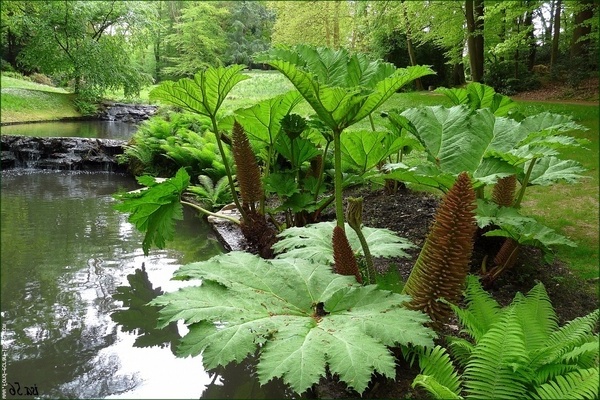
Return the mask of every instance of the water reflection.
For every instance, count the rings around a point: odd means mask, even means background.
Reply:
[[[48,137],[69,137],[92,138],[115,139],[126,140],[130,139],[137,130],[138,126],[134,124],[114,121],[89,120],[87,121],[64,121],[46,122],[6,125],[0,127],[0,133],[7,135],[25,136]]]
[[[191,212],[177,227],[177,235],[169,250],[155,251],[148,257],[144,257],[140,249],[142,237],[126,220],[126,216],[113,210],[112,194],[118,189],[131,190],[136,186],[132,178],[108,173],[80,173],[53,171],[2,171],[1,190],[1,302],[3,354],[6,358],[7,382],[25,387],[35,386],[40,396],[46,398],[93,398],[116,397],[151,398],[199,398],[214,377],[203,370],[200,358],[176,359],[169,346],[161,346],[159,338],[153,341],[159,346],[142,348],[133,346],[145,342],[126,326],[119,326],[109,316],[123,304],[113,296],[120,293],[117,288],[128,284],[127,276],[145,264],[146,281],[159,282],[164,290],[176,290],[181,283],[168,280],[185,259],[200,260],[223,251],[206,226],[200,225]],[[166,342],[173,343],[175,330],[171,330]]]

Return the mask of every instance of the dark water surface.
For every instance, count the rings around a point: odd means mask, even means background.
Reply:
[[[89,120],[85,121],[62,121],[31,123],[8,125],[0,127],[0,133],[7,135],[25,136],[46,137],[69,137],[92,138],[115,139],[126,140],[130,139],[137,130],[139,126],[134,124],[114,121]]]
[[[144,305],[162,291],[173,291],[187,283],[170,281],[173,272],[182,264],[206,259],[224,251],[210,229],[191,212],[176,227],[177,236],[165,251],[153,249],[148,257],[144,257],[141,248],[142,235],[127,221],[127,216],[114,210],[112,194],[119,190],[131,190],[137,187],[132,178],[116,174],[13,170],[1,172],[1,303],[3,363],[6,367],[7,390],[28,392],[47,398],[282,398],[288,394],[280,384],[260,387],[255,379],[250,379],[250,365],[243,364],[211,374],[203,369],[201,357],[181,359],[174,356],[175,345],[186,327],[173,325],[160,331],[156,330],[156,309]]]

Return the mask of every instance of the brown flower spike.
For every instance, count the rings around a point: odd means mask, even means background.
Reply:
[[[232,146],[233,154],[237,170],[237,179],[239,184],[242,201],[245,205],[253,209],[256,202],[260,201],[263,193],[260,170],[246,134],[242,126],[236,120],[233,125],[232,136]]]
[[[496,204],[500,206],[511,207],[514,202],[516,187],[516,181],[517,183],[516,175],[511,175],[507,177],[500,178],[494,187],[492,193],[492,199]]]
[[[356,279],[361,284],[362,280],[356,259],[343,229],[336,225],[333,231],[333,247],[335,272],[342,275],[354,275]]]
[[[458,177],[454,185],[443,199],[436,213],[434,221],[420,254],[404,288],[404,292],[412,297],[408,307],[415,310],[420,310],[428,314],[437,328],[446,322],[451,314],[451,310],[448,304],[438,301],[441,297],[450,302],[455,302],[460,298],[468,272],[473,248],[473,239],[476,229],[475,217],[476,197],[468,174],[463,172]]]

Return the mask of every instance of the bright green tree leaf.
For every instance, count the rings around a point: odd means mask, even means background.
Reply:
[[[232,252],[209,260],[184,266],[176,274],[177,278],[202,279],[202,286],[186,287],[176,292],[163,295],[152,301],[152,305],[162,306],[160,324],[164,325],[183,319],[190,329],[178,349],[178,356],[201,355],[207,369],[239,361],[258,350],[260,354],[257,370],[261,384],[279,376],[298,393],[302,393],[324,375],[326,366],[343,381],[359,392],[363,392],[375,371],[389,377],[395,377],[395,359],[386,346],[413,344],[425,346],[433,345],[434,332],[422,325],[429,320],[421,313],[401,307],[408,297],[377,289],[374,285],[362,286],[355,283],[354,278],[333,273],[329,266],[298,259],[282,260],[265,260],[247,253]]]

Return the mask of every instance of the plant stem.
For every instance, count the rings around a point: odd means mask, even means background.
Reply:
[[[337,226],[345,231],[344,220],[344,216],[342,192],[342,179],[343,181],[341,166],[341,131],[334,130],[333,134],[334,138],[334,182],[335,204]]]
[[[359,226],[357,229],[351,226],[357,235],[361,244],[365,258],[366,263],[367,267],[367,281],[370,285],[376,283],[375,276],[375,272],[372,255],[371,256],[370,250],[365,237]]]
[[[228,180],[233,199],[236,206],[242,216],[242,219],[246,220],[247,218],[245,211],[242,207],[239,201],[233,180],[233,179],[229,165],[218,129],[217,123],[215,114],[210,116],[217,143],[222,159]]]
[[[521,187],[517,198],[514,204],[514,208],[519,208],[529,181],[530,176],[537,160],[538,159],[534,157],[531,161],[529,166],[522,183],[521,182]]]
[[[371,113],[368,115],[372,131],[375,132],[376,129],[375,128],[374,121],[372,115],[372,113]]]
[[[236,218],[227,216],[222,214],[214,213],[203,208],[193,203],[182,200],[180,200],[181,204],[187,205],[198,210],[203,213],[217,218],[221,218],[230,221],[239,225],[240,221]]]
[[[320,188],[324,180],[324,171],[325,161],[328,149],[331,143],[330,141],[327,141],[325,148],[322,155],[321,164],[319,168],[318,180],[315,193],[314,199],[315,203],[317,202],[319,194]]]

